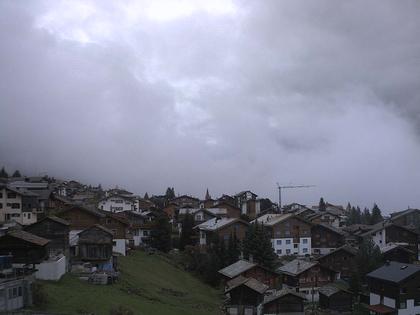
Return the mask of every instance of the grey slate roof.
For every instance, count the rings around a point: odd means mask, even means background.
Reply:
[[[249,288],[261,294],[263,294],[267,291],[269,287],[263,283],[253,278],[248,278],[241,276],[238,277],[230,281],[229,282],[229,286],[225,292],[226,293],[227,293],[236,288],[242,285],[244,285]]]
[[[299,259],[296,259],[282,266],[277,269],[278,272],[284,273],[292,275],[298,275],[314,266],[318,264],[317,262],[312,262]]]
[[[319,293],[320,293],[328,297],[329,297],[341,291],[343,291],[351,294],[351,292],[333,283],[329,283],[331,284],[328,284],[319,288]]]
[[[322,260],[323,258],[328,256],[339,251],[343,250],[355,256],[356,255],[357,255],[358,250],[355,248],[349,245],[346,244],[326,254],[319,258],[320,259]]]
[[[258,265],[245,260],[238,260],[238,261],[218,271],[221,274],[229,278],[234,278],[244,272]]]
[[[420,265],[408,264],[396,262],[393,261],[367,274],[367,277],[383,280],[395,283],[399,283],[411,276],[419,272],[420,272]]]
[[[286,295],[291,294],[300,298],[303,300],[305,300],[306,299],[304,294],[296,292],[295,290],[286,288],[285,289],[279,290],[277,291],[271,295],[265,296],[264,299],[263,304],[266,304],[271,302]]]

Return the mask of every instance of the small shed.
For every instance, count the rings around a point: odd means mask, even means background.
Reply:
[[[353,305],[353,293],[346,288],[337,283],[331,283],[319,288],[319,306],[324,309],[328,309],[340,312],[352,311]]]
[[[304,294],[299,293],[294,290],[290,289],[282,289],[269,296],[265,296],[263,304],[263,315],[280,314],[304,314],[304,304],[305,298]]]

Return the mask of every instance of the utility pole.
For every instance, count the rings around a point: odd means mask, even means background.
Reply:
[[[282,199],[281,190],[283,189],[287,189],[304,188],[315,187],[315,185],[281,185],[278,183],[277,182],[277,186],[279,193],[278,197],[279,203],[278,201],[279,206],[279,210],[281,211],[282,203]]]

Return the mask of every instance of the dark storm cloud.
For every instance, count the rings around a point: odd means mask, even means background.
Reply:
[[[90,1],[72,2],[51,1],[26,4],[15,1],[3,1],[0,5],[0,90],[1,100],[0,131],[0,161],[12,167],[110,185],[118,184],[139,193],[160,193],[170,184],[179,192],[203,195],[207,186],[213,194],[230,193],[249,188],[261,195],[276,198],[275,182],[317,184],[316,188],[298,192],[287,191],[286,201],[316,202],[321,195],[333,202],[344,203],[348,201],[369,206],[376,201],[387,210],[420,205],[414,188],[420,177],[418,170],[420,122],[420,45],[418,39],[420,24],[420,6],[417,1],[345,2],[324,1],[308,2],[293,1],[235,2],[229,7],[222,0],[216,8],[184,0],[185,13],[170,7],[170,2],[148,11],[150,3]]]

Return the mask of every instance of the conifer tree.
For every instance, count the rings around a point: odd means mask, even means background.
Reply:
[[[180,244],[179,246],[181,250],[184,250],[186,246],[193,245],[194,240],[193,238],[195,234],[194,227],[194,218],[190,213],[186,213],[182,221],[182,229],[180,239]]]
[[[372,209],[371,216],[371,224],[375,224],[381,222],[383,219],[381,212],[381,211],[375,202],[374,205]]]
[[[159,213],[156,220],[155,228],[151,236],[151,245],[155,248],[164,252],[168,252],[171,248],[171,226],[169,222],[168,218],[164,213]]]
[[[8,178],[9,176],[4,167],[4,165],[0,171],[0,178]]]
[[[13,178],[22,177],[20,171],[19,170],[15,170],[15,171],[12,176]]]
[[[361,216],[361,223],[363,224],[370,225],[371,223],[371,216],[370,212],[368,208],[364,208],[363,212]]]
[[[277,256],[274,252],[268,232],[265,229],[263,225],[257,222],[250,225],[243,244],[243,252],[246,259],[250,259],[251,255],[255,262],[272,270],[275,267]]]
[[[324,201],[323,197],[321,197],[319,203],[319,211],[326,211],[326,205]]]

